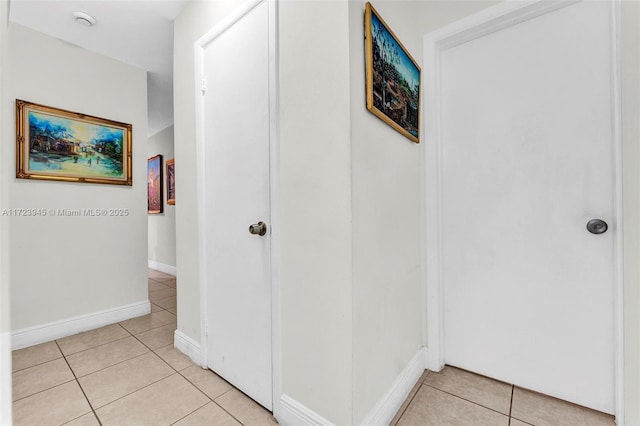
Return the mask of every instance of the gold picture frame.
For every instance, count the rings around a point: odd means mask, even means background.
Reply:
[[[16,177],[20,179],[38,179],[43,180],[123,185],[132,186],[132,125],[16,99]]]
[[[366,101],[367,109],[397,131],[415,143],[419,143],[420,139],[420,67],[404,46],[370,3],[366,3],[365,12],[365,51],[366,73]]]
[[[175,159],[170,159],[165,162],[166,166],[166,178],[167,204],[171,205],[175,205]]]

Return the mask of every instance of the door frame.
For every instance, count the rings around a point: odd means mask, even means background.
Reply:
[[[198,226],[200,230],[205,229],[206,218],[205,203],[207,190],[205,176],[206,167],[204,159],[205,145],[204,92],[206,90],[204,53],[206,46],[261,4],[267,4],[269,9],[269,57],[268,61],[269,73],[269,186],[270,194],[269,198],[270,218],[269,230],[270,234],[271,328],[272,352],[272,412],[279,411],[282,385],[281,350],[280,280],[279,219],[277,206],[278,192],[279,126],[278,113],[279,109],[278,58],[278,0],[247,0],[198,39],[194,45],[195,70],[194,89],[196,106],[195,110],[196,146]],[[200,358],[202,365],[208,368],[208,320],[206,260],[207,246],[203,233],[198,234],[200,307]]]
[[[442,169],[441,104],[442,98],[440,81],[441,63],[441,52],[467,42],[573,4],[579,0],[548,2],[538,0],[520,1],[513,0],[504,2],[463,19],[424,36],[423,77],[426,90],[423,128],[428,142],[425,150],[426,230],[425,234],[426,274],[427,345],[426,368],[439,372],[444,366],[444,290],[442,249],[443,245],[442,210]],[[614,244],[613,286],[614,306],[614,363],[615,415],[617,425],[624,425],[624,414],[623,275],[622,167],[621,108],[620,85],[620,0],[611,0],[610,4],[611,12],[611,110],[612,114],[611,133],[613,148],[614,187],[613,202],[615,225],[611,227]]]

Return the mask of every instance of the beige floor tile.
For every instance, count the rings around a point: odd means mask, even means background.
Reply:
[[[215,402],[237,419],[244,425],[249,426],[261,426],[274,425],[278,424],[272,414],[257,403],[236,389],[232,389],[215,400]]]
[[[129,333],[117,324],[110,325],[57,340],[58,344],[65,355],[69,355],[107,343],[124,338],[129,336]]]
[[[422,374],[419,380],[419,383],[424,383],[427,377],[430,373],[430,371],[429,370],[425,370]]]
[[[161,299],[165,299],[172,296],[176,296],[176,289],[166,287],[166,288],[154,291],[149,291],[149,299],[154,302]]]
[[[148,291],[150,292],[154,291],[170,289],[167,286],[156,281],[150,280],[149,279],[148,287]]]
[[[155,353],[159,356],[173,368],[178,371],[182,370],[195,365],[190,358],[178,350],[172,344],[160,348],[155,350]]]
[[[93,412],[91,412],[69,422],[64,424],[64,426],[100,426],[100,424]]]
[[[540,426],[550,425],[559,426],[587,425],[592,426],[615,426],[614,417],[609,415],[541,394],[520,388],[516,387],[514,391],[511,416],[517,419]]]
[[[400,408],[390,423],[391,426],[396,425],[399,420],[404,413],[406,409],[415,396],[420,387],[423,385],[422,381],[423,377],[420,378],[409,394]]]
[[[175,373],[167,364],[154,354],[150,352],[78,379],[88,398],[94,408],[101,407],[118,399]]]
[[[135,335],[139,340],[151,349],[154,350],[174,343],[174,333],[176,329],[176,324],[175,322]]]
[[[165,311],[165,309],[156,305],[152,303],[151,304],[151,313],[160,312]]]
[[[185,369],[180,372],[186,379],[197,387],[208,396],[212,399],[215,399],[231,389],[233,389],[231,385],[212,371],[207,369],[204,369],[196,365],[194,365]]]
[[[177,309],[176,307],[172,307],[172,308],[165,309],[169,312],[175,314],[173,315],[177,315]]]
[[[60,358],[63,356],[54,340],[53,341],[37,345],[14,351],[12,354],[12,371],[17,371]]]
[[[162,308],[165,309],[169,310],[171,308],[175,308],[176,306],[176,296],[172,296],[162,299],[154,300],[153,303]]]
[[[152,279],[163,278],[174,278],[174,276],[165,273],[157,270],[151,269],[149,269],[148,273],[148,277]]]
[[[74,380],[74,377],[65,360],[62,358],[51,361],[13,373],[12,377],[13,399],[15,401],[56,386]]]
[[[418,391],[415,397],[397,424],[411,426],[417,425],[424,426],[460,426],[464,425],[483,426],[508,426],[509,418],[496,412],[451,395],[424,384]]]
[[[165,285],[167,285],[167,283],[171,283],[171,282],[175,283],[176,281],[176,277],[170,276],[166,276],[168,277],[162,277],[154,278],[155,281],[161,283]]]
[[[176,322],[176,316],[166,311],[154,313],[146,315],[121,322],[120,325],[130,332],[130,333],[135,335],[167,324]]]
[[[509,426],[532,426],[531,424],[523,422],[519,420],[512,418],[511,417]]]
[[[507,415],[509,414],[511,399],[511,385],[481,376],[467,371],[452,367],[447,366],[440,372],[430,372],[425,379],[424,383],[436,388]]]
[[[13,416],[14,426],[31,425],[35,426],[52,425],[59,425],[88,413],[92,411],[80,388],[75,380],[15,402],[13,405]]]
[[[121,426],[133,425],[138,426],[156,426],[169,425],[193,412],[208,403],[209,399],[177,373],[140,390],[97,410],[97,414],[104,426],[114,425]]]
[[[161,280],[160,282],[167,287],[176,289],[177,287],[177,280],[175,279],[167,279],[165,280]]]
[[[216,404],[212,402],[201,408],[174,424],[176,426],[201,426],[205,425],[228,426],[240,426],[241,424],[235,419]]]
[[[132,336],[129,337],[74,354],[67,357],[68,362],[77,377],[82,377],[95,372],[143,354],[150,350]]]

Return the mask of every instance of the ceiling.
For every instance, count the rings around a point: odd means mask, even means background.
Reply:
[[[152,135],[165,128],[173,123],[173,21],[189,0],[10,0],[10,21],[84,48],[135,66],[148,71],[148,134]],[[95,18],[96,22],[91,28],[76,23],[73,13],[78,11],[84,12]]]

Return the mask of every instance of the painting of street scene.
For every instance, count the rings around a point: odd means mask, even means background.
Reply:
[[[367,108],[394,128],[414,142],[419,142],[419,109],[420,87],[420,68],[373,8],[368,2],[365,13],[367,49]]]
[[[18,138],[22,160],[18,167],[18,177],[33,178],[46,178],[54,180],[74,180],[86,182],[131,184],[127,155],[130,151],[130,126],[118,122],[111,126],[107,120],[31,104],[23,103],[18,109],[20,126]]]

